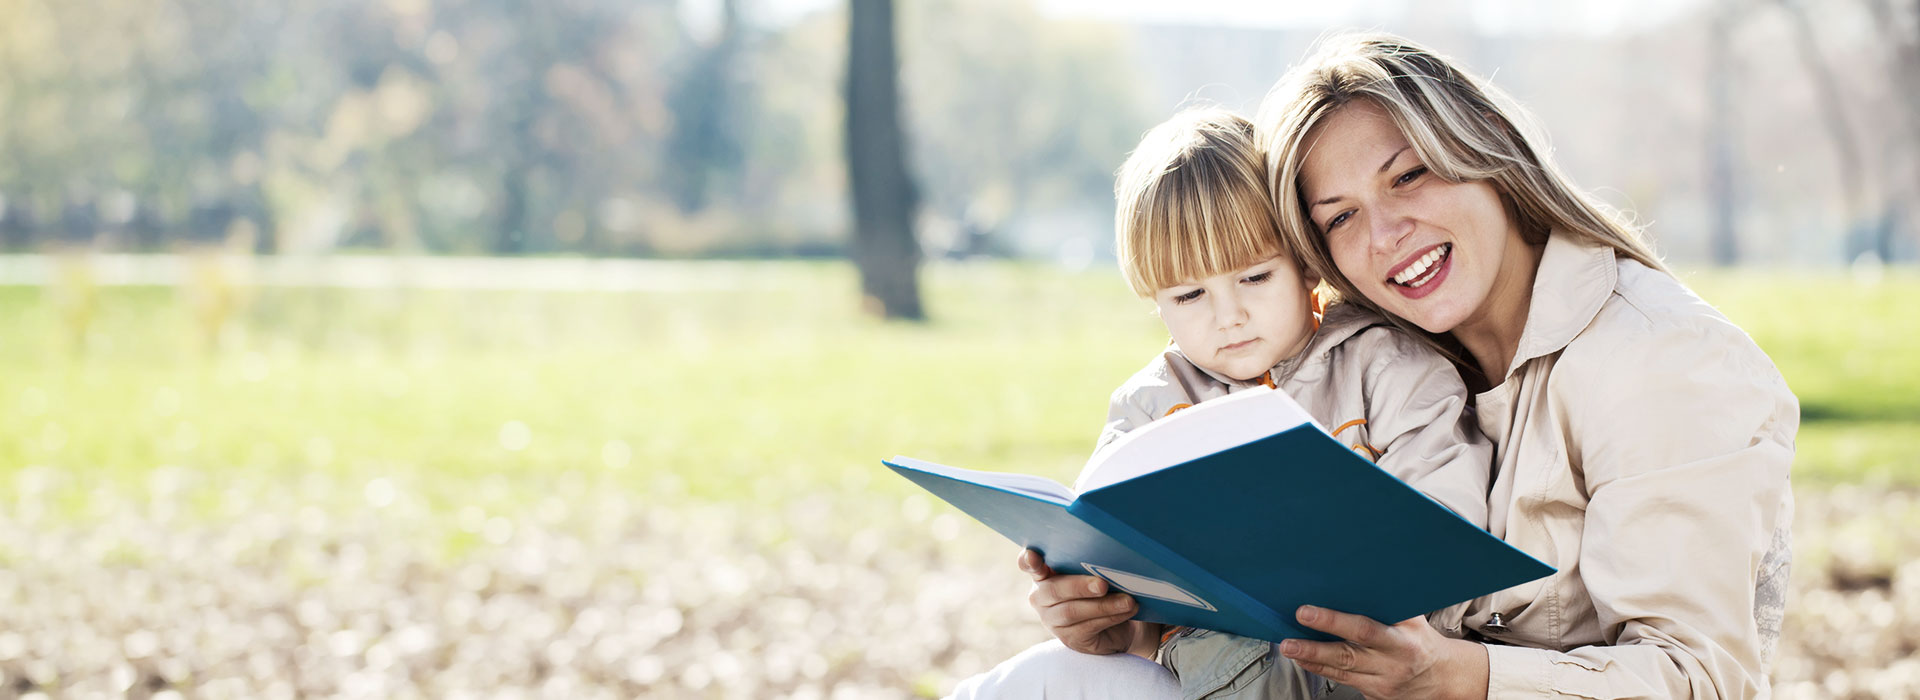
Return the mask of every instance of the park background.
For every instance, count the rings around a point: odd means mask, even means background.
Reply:
[[[1268,86],[1330,27],[1394,30],[1458,58],[1534,111],[1574,180],[1637,216],[1676,271],[1770,353],[1801,399],[1793,588],[1775,678],[1781,698],[1920,697],[1920,457],[1920,313],[1920,3],[1886,0],[1195,2],[775,0],[0,0],[0,697],[931,697],[1046,635],[1027,609],[1012,545],[879,466],[891,454],[1071,479],[1104,418],[1106,393],[1159,350],[1165,334],[1112,268],[1111,175],[1141,132],[1182,105],[1208,101],[1251,112]]]

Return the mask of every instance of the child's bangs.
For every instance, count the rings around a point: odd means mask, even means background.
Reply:
[[[1277,233],[1263,202],[1235,203],[1232,196],[1201,200],[1197,206],[1170,206],[1161,210],[1169,214],[1150,223],[1149,228],[1160,229],[1145,236],[1139,261],[1141,281],[1150,290],[1159,290],[1246,268],[1282,253]]]

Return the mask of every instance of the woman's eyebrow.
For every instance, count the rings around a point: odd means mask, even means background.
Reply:
[[[1383,173],[1387,171],[1397,159],[1400,155],[1412,147],[1409,144],[1394,152],[1387,161],[1383,163],[1376,173]]]
[[[1410,145],[1397,149],[1380,167],[1376,172],[1379,173],[1384,173],[1390,168],[1400,155],[1410,149]],[[1309,208],[1340,201],[1343,197],[1339,195],[1335,195],[1319,200],[1315,201],[1309,204]]]

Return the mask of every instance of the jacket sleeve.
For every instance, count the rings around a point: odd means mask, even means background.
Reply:
[[[1559,651],[1489,645],[1489,697],[1674,698],[1746,698],[1765,694],[1770,642],[1758,618],[1779,605],[1784,586],[1784,538],[1792,510],[1788,476],[1798,422],[1798,404],[1771,362],[1739,329],[1719,318],[1697,322],[1565,353],[1556,364],[1551,400],[1567,427],[1566,459],[1589,499],[1580,533],[1578,567],[1609,645]]]
[[[1367,335],[1389,344],[1388,352],[1374,352],[1365,379],[1369,439],[1381,452],[1376,464],[1484,530],[1488,525],[1487,501],[1493,457],[1493,445],[1481,434],[1467,410],[1467,390],[1455,367],[1436,351],[1401,332],[1386,327],[1367,330]]]
[[[1098,436],[1092,455],[1097,456],[1122,436],[1162,417],[1177,405],[1197,403],[1201,398],[1191,395],[1182,374],[1192,374],[1194,370],[1186,370],[1185,359],[1170,350],[1161,353],[1111,393],[1106,423]],[[1074,484],[1077,491],[1088,475],[1084,468]]]

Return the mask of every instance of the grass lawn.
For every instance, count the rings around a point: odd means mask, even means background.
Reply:
[[[1073,272],[1017,264],[934,266],[926,278],[932,322],[891,325],[860,316],[852,270],[828,263],[691,264],[663,267],[645,292],[484,292],[262,288],[258,290],[0,287],[0,687],[83,697],[166,687],[197,697],[337,696],[444,697],[525,689],[572,697],[931,697],[1039,639],[1007,543],[879,467],[896,452],[971,467],[1074,476],[1103,419],[1107,392],[1160,349],[1164,333],[1109,269]],[[1896,308],[1920,289],[1911,270],[1868,286],[1828,273],[1737,271],[1688,278],[1768,350],[1802,399],[1794,598],[1775,674],[1783,697],[1898,697],[1911,630],[1913,525],[1920,520],[1920,461],[1904,445],[1920,432],[1920,357],[1899,341],[1920,336],[1920,316]],[[241,301],[219,334],[205,331],[224,299]]]
[[[386,291],[262,288],[251,292],[216,343],[199,331],[195,291],[147,287],[76,291],[0,286],[0,481],[46,517],[86,521],[162,489],[192,505],[180,516],[216,518],[243,506],[252,484],[307,480],[316,499],[378,499],[393,488],[415,493],[450,522],[466,507],[515,512],[555,493],[614,487],[644,498],[782,501],[801,491],[907,497],[912,487],[885,474],[876,461],[897,452],[953,464],[1072,478],[1103,419],[1106,393],[1158,350],[1164,333],[1109,269],[1074,272],[1017,264],[934,266],[926,276],[932,322],[888,325],[860,315],[851,270],[833,263],[688,263],[688,278],[711,282],[623,293]],[[1899,311],[1899,301],[1920,295],[1920,275],[1903,270],[1871,285],[1835,273],[1739,271],[1688,276],[1691,283],[1769,351],[1804,403],[1796,481],[1803,486],[1853,482],[1920,485],[1920,462],[1903,441],[1920,434],[1920,356],[1904,341],[1920,336],[1920,314]]]

